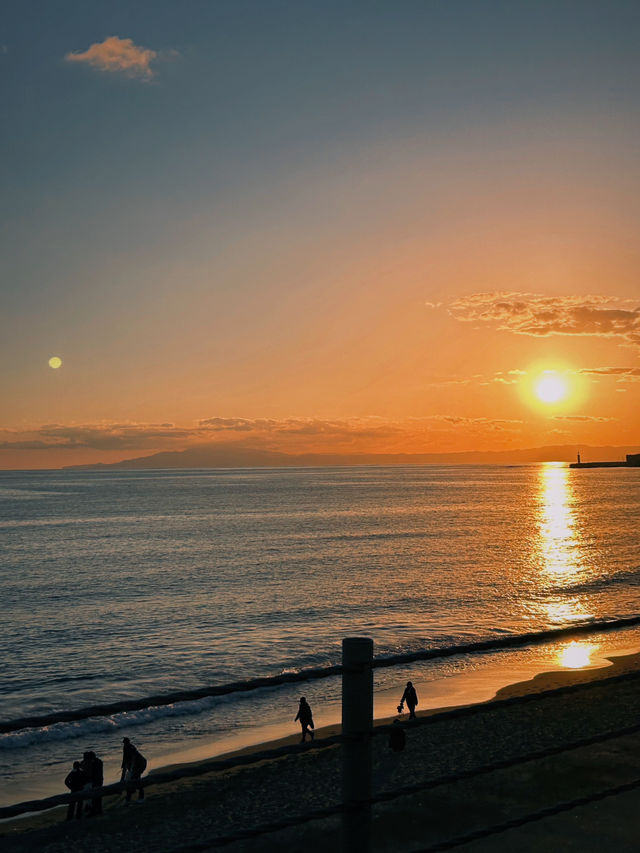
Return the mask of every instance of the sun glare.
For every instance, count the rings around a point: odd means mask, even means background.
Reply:
[[[49,359],[48,363],[51,368],[56,369],[62,366],[62,359],[57,356],[53,356]]]
[[[553,371],[546,371],[536,384],[535,389],[536,394],[539,400],[545,403],[551,404],[556,403],[564,399],[568,393],[568,388],[566,382],[563,378]]]
[[[523,377],[516,383],[518,391],[524,402],[539,413],[544,412],[551,415],[561,412],[565,414],[580,408],[588,400],[588,387],[584,377],[579,370],[561,361],[553,360],[556,362],[532,364],[526,371],[521,371]]]
[[[561,649],[558,654],[558,661],[561,666],[574,669],[588,667],[591,663],[592,654],[598,649],[597,645],[581,643],[573,641]]]

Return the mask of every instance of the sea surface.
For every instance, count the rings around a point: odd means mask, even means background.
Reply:
[[[532,466],[455,466],[213,470],[0,472],[0,659],[2,663],[1,720],[339,663],[341,638],[355,634],[373,637],[377,656],[640,613],[640,469],[572,470],[560,463]],[[136,742],[155,767],[174,757],[219,753],[243,740],[258,742],[293,721],[301,691],[309,697],[318,723],[339,719],[339,681],[333,679],[160,707],[0,735],[0,805],[59,792],[71,762],[89,748],[105,758],[106,783],[119,779],[119,751],[123,732]],[[455,685],[460,700],[480,669],[582,665],[607,641],[597,636],[579,646],[562,641],[542,649],[502,652],[376,671],[376,694],[394,706],[406,678],[439,685],[433,696],[446,696],[446,684]],[[640,648],[639,632],[622,632],[613,645]]]

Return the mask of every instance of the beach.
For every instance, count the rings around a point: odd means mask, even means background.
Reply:
[[[207,849],[207,842],[242,830],[336,805],[340,799],[340,747],[332,747],[149,787],[145,803],[125,806],[122,796],[106,799],[104,816],[66,824],[62,808],[1,824],[3,849],[10,853],[22,851],[120,851],[123,847],[167,851]],[[532,679],[502,688],[493,700],[472,707],[482,710],[466,715],[449,715],[433,708],[418,715],[432,718],[429,724],[406,728],[407,748],[398,754],[389,749],[386,734],[373,738],[373,794],[421,782],[636,724],[640,716],[640,697],[635,679],[611,681],[611,677],[640,671],[640,653],[610,657],[611,667],[543,672]],[[373,851],[414,850],[563,802],[640,778],[640,735],[632,734],[443,786],[373,806]],[[639,791],[634,791],[467,844],[460,849],[473,851],[542,850],[632,851],[637,849]],[[340,844],[340,817],[331,817],[230,844],[229,850],[327,850]],[[545,692],[581,682],[592,683],[589,689],[550,695]],[[260,749],[298,742],[296,735],[261,745]],[[524,703],[504,704],[500,700],[531,694],[536,698]],[[317,740],[338,732],[339,726],[318,729]],[[377,726],[389,723],[392,718],[376,719]]]

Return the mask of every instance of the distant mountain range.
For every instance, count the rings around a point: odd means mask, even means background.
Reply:
[[[640,452],[640,446],[592,447],[581,445],[554,445],[525,449],[501,451],[472,451],[449,453],[404,454],[396,453],[310,453],[296,454],[246,447],[231,443],[222,445],[195,446],[181,451],[168,451],[109,464],[101,463],[86,465],[65,466],[66,470],[95,469],[238,468],[253,467],[315,467],[371,465],[474,464],[522,464],[552,461],[574,462],[579,451],[583,461],[623,460],[626,454]]]

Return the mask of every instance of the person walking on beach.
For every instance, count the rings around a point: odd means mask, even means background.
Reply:
[[[300,699],[298,711],[294,721],[300,721],[302,733],[301,742],[305,742],[307,733],[309,733],[312,741],[314,738],[314,724],[312,715],[312,711],[305,697],[301,697]]]
[[[131,742],[129,738],[123,737],[123,756],[122,765],[121,782],[127,778],[132,782],[139,784],[127,786],[126,802],[130,802],[133,790],[138,787],[138,801],[144,800],[144,788],[140,780],[143,773],[147,765],[147,760],[137,749]]]
[[[402,713],[405,702],[409,710],[409,719],[413,719],[416,718],[415,709],[418,704],[418,699],[416,691],[411,681],[408,681],[400,702],[398,709],[398,713]]]
[[[89,781],[89,777],[82,768],[79,761],[74,761],[72,769],[65,779],[65,786],[73,793],[81,791]],[[82,818],[83,800],[69,802],[66,820],[72,820],[75,812],[76,819]]]
[[[83,753],[83,760],[80,765],[82,770],[88,775],[91,788],[99,788],[103,786],[103,763],[101,759],[97,757],[96,753],[92,751],[87,751]],[[102,814],[102,797],[93,797],[91,801],[90,815],[98,815]]]

